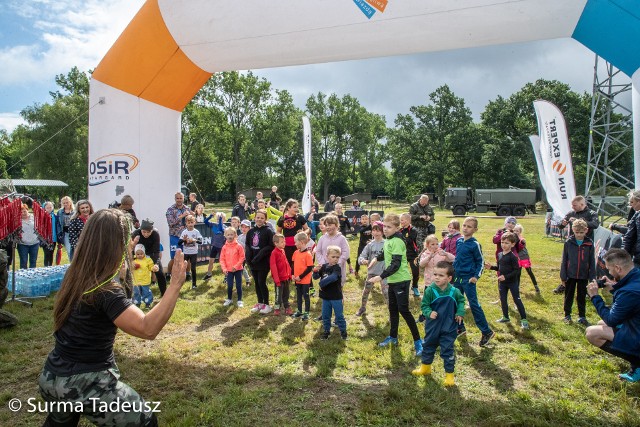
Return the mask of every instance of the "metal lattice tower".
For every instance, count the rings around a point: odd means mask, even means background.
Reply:
[[[630,107],[623,104],[626,98],[630,98],[631,82],[622,72],[596,55],[595,61],[588,158],[585,191],[585,195],[596,209],[601,223],[613,216],[626,216],[628,209],[625,196],[634,186],[633,176],[629,176],[628,162],[630,153],[633,160],[633,137],[632,114]]]

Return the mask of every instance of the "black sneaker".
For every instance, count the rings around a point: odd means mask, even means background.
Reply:
[[[590,326],[590,324],[588,320],[584,317],[579,317],[577,322],[582,325],[586,327]]]
[[[565,285],[561,284],[558,287],[553,290],[553,293],[556,294],[560,294],[564,293],[565,289],[566,289]]]
[[[301,312],[297,311],[290,316],[293,318],[299,318],[303,316],[303,313]]]
[[[323,340],[327,340],[329,338],[330,334],[330,332],[328,331],[323,332],[320,336],[320,339]]]
[[[457,330],[457,337],[459,337],[465,335],[466,335],[467,331],[465,326],[459,326]]]
[[[211,279],[212,278],[212,274],[210,273],[206,273],[204,277],[203,276],[203,281],[207,281]]]
[[[491,331],[491,332],[487,334],[483,334],[479,343],[479,346],[482,347],[486,346],[491,339],[495,336],[495,332],[493,331]]]
[[[347,340],[348,336],[346,331],[342,331],[341,334],[342,341],[343,340]]]

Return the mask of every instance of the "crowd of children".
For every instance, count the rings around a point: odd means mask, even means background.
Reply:
[[[360,270],[366,268],[360,306],[355,315],[364,317],[372,290],[378,282],[387,308],[390,322],[388,336],[377,345],[383,347],[397,345],[400,315],[409,328],[416,355],[421,357],[422,364],[411,373],[428,376],[438,345],[444,364],[446,386],[454,385],[455,352],[454,341],[467,333],[464,321],[465,310],[469,308],[481,335],[479,346],[486,346],[495,335],[478,300],[477,282],[485,269],[495,270],[502,315],[496,323],[510,323],[508,299],[510,293],[519,315],[521,329],[528,330],[530,326],[520,292],[521,270],[527,272],[536,292],[540,293],[523,233],[523,228],[514,217],[507,217],[503,227],[496,232],[492,242],[496,245],[496,264],[485,262],[481,246],[474,236],[478,228],[478,219],[469,216],[461,223],[456,219],[450,220],[440,242],[435,234],[427,235],[422,245],[418,246],[418,234],[411,223],[411,214],[387,214],[382,221],[379,214],[364,214],[359,219],[357,256],[355,264],[355,278],[360,279]],[[341,204],[337,203],[334,211],[316,219],[314,211],[302,217],[297,200],[289,199],[280,211],[275,208],[281,202],[274,187],[268,204],[261,200],[253,202],[257,209],[246,208],[246,219],[233,216],[229,226],[225,225],[226,216],[222,211],[205,216],[201,203],[196,207],[195,214],[187,216],[180,240],[191,274],[192,288],[196,288],[196,270],[198,247],[203,238],[195,227],[196,222],[204,222],[212,231],[209,267],[203,281],[212,279],[214,263],[218,261],[227,286],[227,296],[222,305],[232,306],[235,288],[237,308],[243,308],[243,282],[254,282],[257,302],[249,311],[253,314],[288,315],[295,319],[310,320],[312,306],[310,297],[315,295],[314,280],[319,287],[319,297],[322,301],[321,314],[314,319],[322,322],[322,339],[329,339],[332,326],[337,327],[342,339],[347,339],[347,323],[344,313],[343,290],[350,267],[350,249],[346,235],[353,232],[353,224],[343,214]],[[587,236],[589,229],[585,221],[578,219],[572,223],[571,236],[564,245],[560,273],[562,283],[566,288],[564,306],[565,322],[570,323],[574,297],[577,293],[578,323],[589,325],[585,315],[587,283],[595,277],[594,244]],[[143,245],[136,245],[133,276],[135,283],[133,302],[137,305],[151,306],[153,299],[149,286],[158,267],[146,254]],[[417,320],[410,311],[411,295],[421,297],[420,314]],[[267,280],[270,273],[275,293],[272,301]],[[295,311],[290,302],[291,286],[295,288]],[[424,322],[424,336],[421,337],[418,325]],[[418,285],[422,277],[423,293]]]

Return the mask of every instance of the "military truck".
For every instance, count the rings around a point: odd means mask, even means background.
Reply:
[[[535,214],[536,191],[532,189],[518,189],[514,188],[502,189],[478,189],[474,191],[469,188],[448,188],[446,191],[445,202],[445,209],[451,209],[454,215],[465,215],[469,212],[484,213],[491,211],[496,213],[497,216],[523,216],[529,211]]]

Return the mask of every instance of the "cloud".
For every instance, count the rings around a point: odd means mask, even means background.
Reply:
[[[19,125],[24,123],[22,117],[17,113],[0,113],[0,129],[5,129],[9,133],[13,132],[14,129]]]
[[[143,0],[88,0],[84,1],[72,0],[24,0],[19,2],[13,0],[8,7],[16,15],[25,19],[29,31],[39,34],[36,41],[29,44],[20,44],[0,49],[0,61],[3,65],[3,71],[0,75],[0,86],[38,82],[49,80],[56,74],[65,73],[74,66],[78,66],[82,71],[95,68],[100,60],[106,53],[144,2]]]
[[[254,71],[257,75],[267,78],[275,88],[286,89],[291,92],[298,107],[303,108],[307,98],[318,92],[354,95],[369,111],[385,115],[388,124],[392,125],[397,114],[407,114],[412,105],[423,105],[429,102],[428,95],[441,85],[448,84],[456,95],[463,98],[477,120],[488,102],[500,95],[507,97],[522,88],[525,84],[541,78],[559,80],[568,84],[577,92],[592,90],[594,54],[574,40],[568,39],[552,40],[382,58],[261,70]]]

